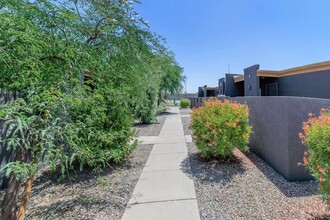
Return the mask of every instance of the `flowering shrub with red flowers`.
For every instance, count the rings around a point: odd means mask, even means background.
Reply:
[[[303,124],[303,132],[299,134],[303,144],[305,144],[308,148],[308,152],[305,152],[304,157],[304,162],[315,178],[319,181],[320,185],[320,192],[324,199],[330,210],[330,108],[328,109],[321,109],[320,117],[313,117],[311,113],[309,120]]]
[[[233,157],[233,148],[237,148],[243,151],[248,151],[248,144],[251,131],[251,127],[248,123],[249,110],[247,105],[240,104],[226,100],[224,102],[214,99],[209,99],[203,103],[202,107],[193,110],[191,117],[192,119],[190,126],[193,133],[193,140],[201,152],[202,156],[207,159],[214,157]]]

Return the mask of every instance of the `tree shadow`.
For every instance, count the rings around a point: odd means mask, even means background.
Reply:
[[[165,120],[166,120],[166,116],[173,115],[177,115],[177,113],[167,112],[161,112],[160,114],[156,116],[156,121],[153,123],[143,123],[140,121],[135,122],[133,125],[134,128],[144,128],[154,125],[160,125],[164,124]]]
[[[70,171],[71,182],[68,177],[62,178],[60,169],[55,170],[46,169],[38,175],[33,185],[33,190],[31,195],[30,204],[31,208],[28,214],[32,219],[119,219],[123,212],[141,172],[152,149],[152,145],[140,145],[132,154],[132,155],[120,164],[111,163],[109,167],[104,168],[100,171],[96,172],[93,168],[85,166],[83,171]]]
[[[160,113],[159,116],[165,116],[174,115],[178,115],[178,113],[165,111],[165,112]]]
[[[229,159],[224,159],[220,158],[212,160],[207,160],[209,161],[204,160],[199,152],[190,152],[187,158],[182,162],[181,167],[184,173],[185,173],[190,177],[196,181],[203,184],[218,183],[225,185],[229,184],[230,182],[235,176],[243,174],[247,171],[241,159],[236,157]]]
[[[93,217],[85,216],[85,215],[98,213],[98,211],[102,211],[104,207],[108,207],[112,206],[115,207],[122,204],[117,204],[115,200],[108,199],[104,199],[100,196],[96,195],[80,195],[71,199],[59,201],[55,202],[50,205],[41,205],[36,208],[31,212],[27,214],[27,220],[30,217],[36,217],[44,219],[67,219],[68,215],[72,214],[74,209],[78,209],[93,210],[93,212],[89,212],[82,214],[83,216],[76,216],[73,218],[78,219],[82,217],[85,219],[94,219]]]
[[[244,155],[262,172],[264,176],[274,184],[285,196],[289,198],[296,197],[305,197],[310,196],[317,195],[318,188],[318,184],[317,182],[312,180],[308,181],[292,182],[288,181],[281,175],[277,172],[269,165],[259,157],[255,154],[251,152],[245,152]]]
[[[75,165],[73,169],[71,169],[63,175],[61,170],[59,167],[55,170],[49,169],[51,168],[46,168],[42,170],[33,183],[34,187],[33,192],[34,194],[38,194],[48,189],[49,187],[58,185],[71,186],[77,184],[82,184],[90,182],[91,179],[96,179],[99,177],[105,177],[116,172],[123,172],[126,170],[132,169],[134,165],[127,160],[120,164],[112,163],[107,167],[102,168],[102,170],[95,170],[93,167],[85,166],[83,170],[79,171],[78,165]]]

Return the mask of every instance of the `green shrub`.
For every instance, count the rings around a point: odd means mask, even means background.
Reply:
[[[304,162],[314,177],[318,180],[320,185],[319,190],[324,200],[328,205],[329,210],[330,208],[330,146],[330,109],[322,109],[320,116],[314,117],[310,116],[309,120],[303,124],[303,133],[300,133],[300,138],[302,139],[302,143],[308,147],[308,152],[305,152],[304,157]]]
[[[191,104],[190,100],[188,99],[184,99],[184,98],[180,100],[180,108],[190,108]]]
[[[202,156],[207,159],[214,157],[233,157],[233,148],[237,148],[243,151],[248,151],[248,143],[251,131],[251,126],[249,126],[248,121],[249,110],[247,106],[226,100],[223,102],[215,99],[211,99],[204,102],[202,107],[193,110],[192,115],[192,121],[190,127],[193,132],[193,140],[201,152]]]

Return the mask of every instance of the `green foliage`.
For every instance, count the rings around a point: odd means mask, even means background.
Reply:
[[[330,109],[322,109],[320,116],[313,118],[311,114],[308,121],[304,122],[303,129],[303,133],[299,134],[302,141],[308,148],[308,152],[305,152],[304,159],[305,164],[311,172],[314,177],[319,181],[320,185],[319,190],[324,200],[328,205],[330,210]]]
[[[176,61],[173,53],[167,50],[164,39],[150,31],[146,22],[135,12],[133,2],[124,0],[105,1],[93,0],[64,0],[60,1],[44,0],[0,0],[0,91],[11,94],[17,94],[19,99],[0,106],[0,120],[4,120],[7,127],[2,143],[9,149],[16,149],[16,160],[4,166],[1,170],[6,176],[11,176],[10,180],[12,185],[6,195],[18,195],[20,184],[15,184],[14,179],[24,180],[28,177],[32,181],[39,165],[49,165],[54,169],[60,166],[63,174],[74,164],[79,164],[80,169],[87,165],[99,170],[113,162],[118,163],[128,157],[136,145],[132,140],[134,133],[132,126],[134,117],[139,117],[143,123],[153,123],[158,110],[158,104],[167,93],[175,93],[181,90],[184,79],[181,68]],[[15,216],[17,201],[16,196],[5,196],[3,217]],[[29,195],[24,195],[25,205]],[[13,204],[15,208],[5,206]]]
[[[190,127],[193,132],[193,139],[204,158],[221,157],[233,157],[233,148],[237,148],[242,151],[247,151],[248,149],[247,145],[248,143],[251,131],[251,126],[249,126],[248,121],[249,111],[247,106],[225,100],[224,102],[214,99],[209,99],[203,103],[202,107],[193,110],[192,115],[192,119]]]
[[[102,202],[102,198],[100,196],[96,195],[93,196],[89,195],[82,195],[76,198],[76,200],[80,203],[87,205],[89,205]]]
[[[111,184],[110,180],[109,180],[105,177],[101,177],[101,176],[97,178],[98,183],[98,187],[99,186],[103,189],[105,189],[111,186]]]
[[[1,0],[0,5],[0,90],[8,93],[17,94],[20,98],[0,107],[0,120],[6,121],[7,131],[2,141],[9,149],[17,149],[18,160],[6,165],[2,170],[7,176],[13,175],[20,180],[34,175],[38,166],[48,164],[54,168],[61,165],[63,173],[77,161],[82,169],[85,164],[98,170],[112,162],[119,163],[129,155],[136,145],[132,140],[135,132],[131,129],[134,117],[140,117],[142,122],[150,123],[154,122],[160,100],[168,93],[180,91],[183,82],[182,69],[177,63],[173,53],[166,49],[165,40],[148,29],[145,21],[134,11],[133,3],[125,0],[116,1],[86,0],[63,0],[59,1],[45,0],[40,1],[28,0]]]
[[[157,108],[157,94],[151,91],[147,91],[147,96],[145,100],[139,104],[137,108],[136,117],[141,118],[141,122],[144,123],[153,123],[156,121],[155,116],[156,118]]]
[[[33,156],[35,154],[40,164],[46,154],[52,167],[61,164],[63,170],[75,161],[79,161],[81,169],[84,164],[98,168],[105,166],[111,161],[119,162],[129,155],[136,144],[129,144],[135,132],[131,128],[134,117],[139,117],[143,123],[154,123],[159,101],[164,94],[178,91],[182,88],[181,84],[184,79],[181,68],[177,63],[172,52],[167,51],[163,39],[143,27],[145,23],[135,12],[132,3],[125,1],[59,1],[55,3],[50,1],[11,0],[13,1],[2,1],[0,9],[0,44],[0,66],[2,66],[0,81],[0,90],[18,93],[21,99],[0,107],[1,118],[5,120],[9,127],[5,140],[8,148],[22,148]],[[14,172],[14,165],[8,165],[6,169],[13,167]]]
[[[188,99],[184,99],[184,98],[180,100],[180,108],[190,108],[191,104],[190,100]]]

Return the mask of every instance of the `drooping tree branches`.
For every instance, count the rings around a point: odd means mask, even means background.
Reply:
[[[20,98],[0,107],[0,120],[6,121],[7,130],[2,141],[6,148],[16,150],[16,159],[1,169],[10,179],[9,186],[2,204],[2,218],[7,219],[24,219],[26,205],[32,188],[33,178],[41,164],[49,165],[54,168],[61,167],[63,173],[74,164],[79,164],[80,169],[87,165],[99,170],[111,162],[118,163],[128,156],[136,144],[131,142],[134,132],[131,127],[134,117],[139,117],[144,122],[154,122],[158,100],[165,94],[179,91],[183,82],[182,69],[175,60],[174,54],[166,49],[164,39],[150,31],[143,20],[138,17],[131,2],[123,0],[0,0],[0,19],[0,90],[19,94]],[[20,210],[17,206],[17,199],[21,183],[25,183]]]

